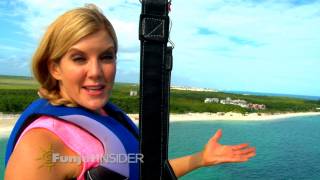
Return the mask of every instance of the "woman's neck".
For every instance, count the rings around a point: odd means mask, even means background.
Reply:
[[[102,116],[108,116],[107,112],[102,108],[101,108],[96,111],[96,112]]]

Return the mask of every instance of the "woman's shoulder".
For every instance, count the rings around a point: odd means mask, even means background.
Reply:
[[[6,174],[6,178],[11,176],[12,177],[7,179],[17,179],[27,177],[31,179],[41,179],[41,177],[49,177],[48,179],[63,179],[70,177],[77,177],[81,170],[81,165],[77,163],[71,162],[55,162],[53,156],[55,154],[70,156],[76,156],[77,154],[67,147],[61,139],[55,134],[49,130],[44,128],[34,128],[25,132],[25,134],[21,137],[16,145],[8,163],[7,168]]]

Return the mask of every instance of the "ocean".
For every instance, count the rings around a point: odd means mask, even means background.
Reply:
[[[281,180],[306,179],[320,179],[320,116],[311,116],[307,117],[298,117],[286,119],[269,121],[224,121],[192,122],[184,123],[178,122],[171,124],[170,131],[171,135],[169,147],[169,154],[170,158],[178,157],[201,150],[204,145],[217,129],[221,128],[223,132],[220,142],[223,144],[236,144],[248,142],[252,146],[256,146],[256,156],[246,163],[226,164],[202,168],[185,175],[181,180],[237,180],[258,179],[273,180],[277,179]]]
[[[320,116],[309,116],[307,117],[298,117],[278,120],[260,121],[214,121],[192,122],[175,122],[171,124],[170,129],[169,158],[173,158],[197,152],[201,150],[209,138],[221,127],[223,134],[220,143],[232,145],[230,144],[248,143],[252,146],[256,147],[257,155],[246,163],[233,163],[201,168],[190,173],[179,179],[184,180],[243,180],[252,179],[273,180],[316,179],[320,179]],[[4,166],[4,158],[6,139],[0,139],[0,178],[3,178]]]
[[[311,100],[317,101],[320,100],[320,96],[301,95],[287,94],[274,93],[258,92],[242,91],[223,91],[221,92],[237,94],[248,95],[264,96],[281,97],[298,98],[300,99]]]

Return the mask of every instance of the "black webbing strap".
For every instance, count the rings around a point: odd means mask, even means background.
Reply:
[[[140,165],[140,180],[167,179],[165,180],[176,179],[168,162],[169,108],[170,74],[172,66],[172,48],[167,46],[169,31],[168,0],[142,0],[142,12],[140,17],[139,32],[139,39],[141,40],[140,87],[140,117],[139,121],[140,137],[140,151],[144,156],[143,161]]]

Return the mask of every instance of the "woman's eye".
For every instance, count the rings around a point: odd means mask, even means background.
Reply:
[[[108,62],[113,62],[114,60],[115,59],[113,54],[111,53],[109,54],[105,54],[100,57],[101,60]]]
[[[85,61],[86,60],[85,57],[78,55],[74,55],[76,56],[72,56],[71,59],[75,62],[76,62],[80,63]]]

